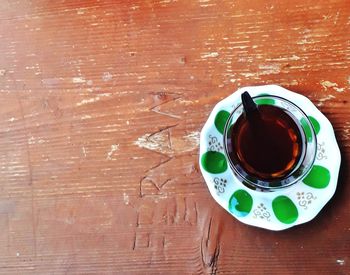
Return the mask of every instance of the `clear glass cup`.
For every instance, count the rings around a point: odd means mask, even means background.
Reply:
[[[311,122],[306,114],[296,105],[290,101],[279,96],[265,95],[257,96],[252,98],[257,105],[271,105],[280,108],[294,120],[298,127],[301,140],[301,152],[297,163],[291,171],[284,176],[279,178],[266,180],[253,175],[245,170],[241,162],[237,159],[229,157],[231,156],[233,146],[229,143],[232,132],[232,126],[243,114],[244,116],[242,103],[234,109],[227,120],[224,130],[224,146],[225,154],[228,160],[230,167],[236,176],[243,184],[252,189],[260,191],[274,191],[291,186],[299,181],[308,174],[314,162],[316,156],[317,144],[316,135]]]

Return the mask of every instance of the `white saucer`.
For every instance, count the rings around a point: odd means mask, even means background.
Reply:
[[[295,93],[276,85],[265,85],[267,86],[243,87],[217,104],[211,113],[201,132],[200,139],[200,154],[199,165],[210,192],[214,199],[226,210],[243,223],[271,230],[283,230],[312,220],[332,197],[336,189],[341,159],[339,148],[334,133],[333,127],[329,121],[315,106],[310,100],[303,96]],[[309,174],[301,181],[289,187],[273,192],[261,192],[250,189],[241,183],[235,176],[231,170],[224,152],[223,143],[223,127],[231,111],[241,103],[240,94],[247,90],[252,97],[264,94],[279,96],[284,98],[299,106],[309,117],[317,134],[317,150],[315,162]],[[208,154],[206,152],[218,152]]]

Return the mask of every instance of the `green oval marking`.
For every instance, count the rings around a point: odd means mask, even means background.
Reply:
[[[242,189],[241,189],[234,192],[229,201],[229,211],[239,217],[243,217],[247,216],[250,212],[252,208],[253,203],[253,199],[251,195],[246,191]]]
[[[325,188],[329,185],[330,179],[330,171],[326,168],[322,166],[316,165],[314,165],[311,170],[308,174],[303,180],[303,182],[307,185],[311,187],[320,189]]]
[[[298,217],[298,211],[294,203],[286,196],[278,196],[273,200],[272,205],[273,211],[275,215],[279,221],[286,224],[290,224],[296,221]]]
[[[275,104],[275,100],[273,99],[265,98],[267,99],[262,98],[260,99],[256,99],[255,102],[256,104],[261,105],[273,105]]]
[[[222,110],[218,112],[215,118],[214,123],[218,131],[222,134],[223,134],[225,125],[230,115],[230,113],[226,111]]]
[[[319,133],[320,129],[320,124],[314,117],[310,116],[308,116],[309,119],[311,123],[312,124],[315,131],[316,135]]]
[[[225,157],[222,153],[213,151],[209,151],[205,153],[204,153],[201,158],[201,163],[204,169],[208,172],[214,174],[222,173],[226,171],[227,169],[227,162]]]
[[[307,122],[305,118],[302,118],[300,121],[301,124],[308,142],[311,142],[312,140],[312,130]]]

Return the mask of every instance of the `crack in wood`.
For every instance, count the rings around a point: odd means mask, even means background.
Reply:
[[[166,113],[162,112],[158,110],[156,110],[152,108],[153,109],[149,109],[152,111],[158,114],[164,115],[169,117],[177,119],[181,119],[181,117],[177,115]]]
[[[207,248],[209,243],[210,238],[210,234],[212,222],[212,217],[211,217],[209,222],[207,234],[206,245]]]
[[[175,208],[173,220],[173,224],[177,224],[178,222],[178,211],[179,213],[177,200],[178,199],[174,198],[175,204]]]
[[[134,237],[132,250],[135,250],[136,244],[136,240],[137,236],[136,238],[136,233],[135,231]]]
[[[158,184],[159,188],[159,192],[161,188],[162,188],[173,179],[169,178],[167,179],[162,183],[159,185]]]
[[[162,102],[150,108],[149,110],[161,115],[162,115],[177,119],[181,119],[181,116],[161,111],[160,112],[160,107],[170,102],[175,101],[181,98],[180,94],[172,93],[179,96],[176,96],[169,99],[166,99]],[[173,95],[170,93],[160,92],[162,93],[154,93],[154,95],[155,95],[162,99],[165,98],[166,98],[167,95]]]
[[[166,240],[164,235],[162,239],[162,245],[164,249],[166,245]]]
[[[139,227],[140,226],[139,217],[140,213],[137,211],[136,223],[136,227]]]
[[[147,179],[148,180],[152,183],[154,187],[156,187],[157,190],[160,191],[160,187],[157,185],[159,184],[157,184],[151,179],[147,177],[146,176],[145,181]]]
[[[148,138],[149,138],[157,134],[170,129],[175,127],[179,125],[179,123],[176,124],[172,125],[171,125],[161,128],[158,130],[150,134],[149,134]]]
[[[172,179],[167,179],[163,182],[159,184],[158,184],[153,180],[150,178],[146,176],[145,176],[141,179],[140,184],[140,192],[139,196],[142,197],[146,196],[144,195],[150,195],[148,194],[144,194],[142,186],[144,181],[146,180],[152,184],[157,190],[157,191],[161,191],[161,190],[167,183],[171,182]]]
[[[195,221],[196,225],[198,221],[198,213],[197,204],[198,203],[194,202],[195,216]]]
[[[213,255],[209,263],[209,267],[211,267],[211,275],[215,275],[217,273],[218,265],[218,261],[220,253],[220,245],[217,241]]]
[[[142,183],[145,178],[147,177],[145,176],[141,178],[139,184],[139,197],[142,197],[143,196],[142,189]]]
[[[132,249],[133,250],[135,250],[137,248],[150,248],[151,246],[151,235],[150,233],[136,232],[135,231],[133,244]]]
[[[203,267],[210,274],[216,275],[218,268],[218,261],[220,254],[221,249],[220,244],[218,240],[216,240],[214,250],[213,250],[209,247],[212,246],[208,243],[211,241],[210,235],[212,230],[213,222],[213,217],[211,217],[209,221],[207,230],[206,237],[202,236],[201,240],[200,251]],[[206,260],[210,255],[210,257],[209,261]],[[203,246],[205,242],[205,247],[203,247]]]
[[[168,157],[168,159],[167,159],[163,161],[162,161],[154,166],[147,170],[146,169],[146,173],[150,172],[155,169],[160,167],[161,166],[165,164],[173,159],[173,157]]]
[[[201,260],[203,268],[207,267],[206,266],[205,259],[204,259],[203,244],[203,236],[201,239],[200,248]]]
[[[210,269],[210,274],[213,275],[217,274],[218,268],[218,262],[220,254],[221,248],[219,242],[216,243],[213,255],[210,258],[209,262],[207,263],[206,263],[204,250],[203,247],[203,236],[201,240],[200,249],[201,261],[204,269],[207,270],[209,267]]]

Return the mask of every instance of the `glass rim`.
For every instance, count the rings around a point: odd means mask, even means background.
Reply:
[[[237,169],[235,164],[230,156],[227,141],[227,134],[231,124],[232,117],[236,114],[239,109],[243,108],[242,103],[235,107],[229,116],[225,124],[223,135],[224,141],[224,151],[230,167],[233,171],[242,181],[242,183],[252,189],[260,191],[274,191],[286,188],[292,186],[306,176],[311,169],[316,157],[317,141],[316,134],[313,125],[304,111],[298,106],[289,100],[280,96],[264,94],[265,95],[251,96],[254,101],[261,99],[273,99],[284,103],[292,107],[304,118],[311,133],[311,141],[308,140],[304,128],[298,125],[299,131],[305,141],[303,145],[305,153],[299,160],[295,168],[284,177],[273,180],[266,180],[250,175],[245,171],[245,175]],[[300,122],[287,107],[264,103],[258,105],[269,105],[274,106],[283,110],[291,117]],[[306,159],[308,152],[310,155],[310,149],[312,154],[311,159],[307,160]],[[299,176],[300,171],[301,167],[305,168]],[[242,113],[238,115],[237,120],[244,114]],[[311,145],[313,148],[309,149]]]

